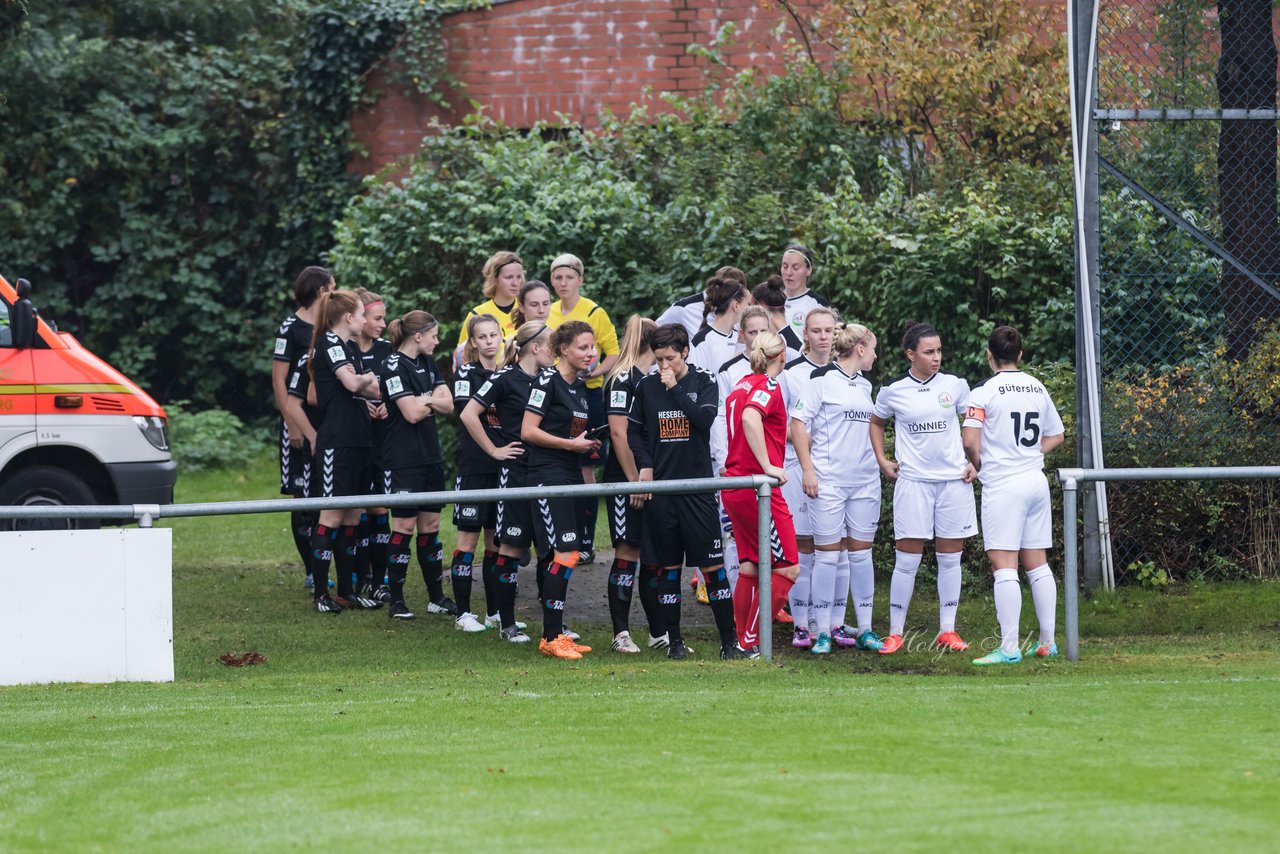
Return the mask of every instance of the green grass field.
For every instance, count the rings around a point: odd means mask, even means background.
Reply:
[[[325,617],[307,611],[283,516],[174,520],[175,684],[57,685],[0,689],[0,850],[239,850],[310,849],[630,851],[875,847],[885,850],[1274,850],[1280,834],[1280,586],[1224,585],[1155,593],[1133,590],[1082,602],[1083,658],[978,672],[965,658],[918,651],[889,658],[841,653],[821,662],[786,648],[773,664],[610,656],[607,627],[588,627],[584,638],[598,648],[582,662],[560,662],[428,619],[392,626],[381,612]],[[194,475],[179,483],[180,501],[269,495],[274,472],[267,465],[244,476]],[[995,624],[987,584],[961,603],[961,621],[976,639]],[[220,653],[247,649],[267,655],[266,665],[233,670],[217,662]],[[920,585],[912,618],[923,630],[937,613],[927,585]],[[691,642],[710,651],[710,633],[698,629]]]

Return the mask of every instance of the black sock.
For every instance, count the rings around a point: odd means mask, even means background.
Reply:
[[[600,501],[598,496],[581,499],[579,505],[581,550],[586,551],[593,550],[594,537]]]
[[[387,569],[387,549],[391,534],[388,514],[383,513],[371,517],[370,524],[369,559],[370,563],[371,583],[375,588],[386,583]]]
[[[328,593],[328,579],[330,562],[332,559],[337,536],[337,530],[318,523],[314,526],[312,535],[311,568],[314,582],[313,597],[318,598]]]
[[[495,585],[497,589],[498,605],[498,611],[503,629],[512,628],[515,624],[515,605],[518,589],[518,558],[514,556],[498,555],[495,559]]]
[[[607,599],[615,635],[629,629],[629,612],[634,588],[637,563],[615,558],[610,569],[607,586]]]
[[[680,631],[681,596],[681,568],[659,570],[659,601],[666,629],[672,644],[682,639]]]
[[[486,550],[483,557],[482,570],[482,579],[486,605],[486,616],[499,613],[499,598],[497,586],[497,562],[498,552],[494,550]]]
[[[569,580],[573,569],[554,561],[547,571],[543,589],[544,595],[543,607],[544,625],[543,637],[547,640],[553,640],[563,633],[563,613]]]
[[[538,594],[538,599],[541,603],[545,599],[544,590],[545,582],[548,571],[553,559],[554,553],[548,549],[545,553],[539,553],[536,566],[536,579]]]
[[[343,598],[353,595],[353,581],[357,570],[358,552],[358,530],[356,526],[343,525],[340,530],[334,556],[337,579],[336,579],[338,595]]]
[[[431,602],[439,602],[444,596],[442,576],[443,566],[443,553],[438,534],[439,533],[419,533],[416,540],[417,555],[425,585]]]
[[[309,575],[312,573],[311,567],[313,559],[311,539],[316,521],[315,514],[309,512],[295,511],[290,513],[290,524],[295,546],[302,561],[304,572]]]
[[[370,583],[371,568],[369,551],[371,539],[369,518],[366,513],[362,513],[357,528],[357,557],[355,590],[360,591],[363,585]]]
[[[665,621],[659,601],[660,569],[654,566],[646,565],[641,567],[638,581],[640,601],[648,623],[650,636],[659,637],[667,632]]]
[[[722,647],[736,645],[737,636],[734,618],[732,594],[726,570],[721,567],[714,570],[703,569],[702,573],[706,584],[709,602],[720,637]]]
[[[390,537],[387,560],[389,589],[392,602],[404,602],[404,587],[407,575],[407,571],[411,558],[410,534],[392,533]]]
[[[472,583],[472,573],[474,556],[473,552],[454,551],[451,566],[451,578],[453,597],[458,607],[459,614],[470,612]]]

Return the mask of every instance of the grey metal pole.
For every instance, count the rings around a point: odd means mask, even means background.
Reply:
[[[759,599],[759,639],[761,656],[766,661],[772,661],[772,623],[774,615],[771,606],[772,595],[771,568],[771,542],[770,538],[771,522],[771,485],[765,481],[756,489],[758,520],[757,564]]]
[[[1064,543],[1064,580],[1065,632],[1066,656],[1068,661],[1075,662],[1079,657],[1079,585],[1078,578],[1077,479],[1069,478],[1063,481]]]

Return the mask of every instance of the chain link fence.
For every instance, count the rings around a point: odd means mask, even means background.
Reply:
[[[1096,121],[1099,162],[1099,296],[1102,385],[1102,428],[1107,466],[1250,465],[1274,462],[1280,427],[1280,230],[1277,214],[1277,15],[1272,0],[1099,0]],[[1277,577],[1280,573],[1280,495],[1272,483],[1134,483],[1110,485],[1110,526],[1117,578],[1157,586],[1179,578]]]

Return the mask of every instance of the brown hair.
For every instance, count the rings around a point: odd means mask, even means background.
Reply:
[[[721,276],[717,275],[709,280],[706,285],[704,303],[704,315],[709,313],[718,316],[725,314],[733,302],[748,295],[743,282],[735,278]]]
[[[484,279],[482,290],[485,297],[492,299],[496,291],[500,274],[503,267],[512,263],[519,263],[523,267],[523,262],[519,255],[510,251],[499,251],[490,257],[485,263],[482,271]]]
[[[362,309],[362,305],[357,295],[349,290],[322,291],[316,302],[316,319],[308,355],[308,374],[314,378],[314,355],[318,341],[328,332],[332,330],[345,315],[353,314]]]
[[[585,333],[594,335],[594,331],[590,325],[583,321],[574,320],[565,322],[552,333],[550,345],[553,352],[557,357],[562,355],[562,349],[572,343],[576,338]]]
[[[474,343],[477,328],[486,323],[491,323],[498,327],[501,334],[501,324],[495,317],[486,314],[472,315],[466,322],[467,341],[464,346],[462,358],[462,364],[478,361],[479,355]]]
[[[786,304],[785,286],[781,277],[777,275],[772,275],[765,281],[755,286],[752,291],[752,296],[756,303],[771,311],[777,312],[783,310]]]
[[[550,286],[538,279],[527,280],[520,290],[516,304],[513,308],[511,314],[513,324],[517,327],[524,325],[527,321],[522,307],[527,295],[533,291],[539,289],[547,291],[549,297],[553,296]]]
[[[294,296],[298,307],[307,308],[313,305],[324,290],[333,279],[331,272],[326,268],[319,266],[308,266],[300,272],[294,283]]]
[[[1022,352],[1022,341],[1020,332],[1016,328],[1009,326],[1000,326],[993,330],[988,341],[988,348],[997,364],[1016,364]]]
[[[387,328],[388,339],[393,349],[398,349],[405,339],[417,334],[426,332],[439,325],[436,319],[430,314],[421,310],[416,310],[406,313],[403,317],[392,321]]]

